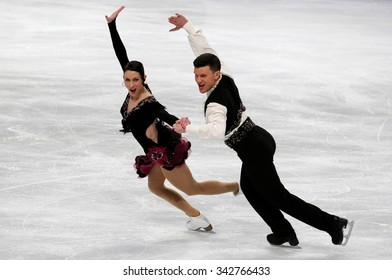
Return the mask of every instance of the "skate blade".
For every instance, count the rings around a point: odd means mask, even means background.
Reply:
[[[272,246],[277,247],[289,249],[293,249],[295,250],[302,249],[302,247],[298,245],[289,245],[285,244],[277,245],[272,245],[271,243]]]
[[[351,222],[348,222],[345,228],[345,232],[346,230],[347,232],[343,237],[343,241],[341,245],[345,247],[348,242],[352,232],[354,224],[354,221],[349,221]]]
[[[213,228],[211,224],[209,226],[205,227],[201,227],[194,229],[190,229],[188,230],[195,231],[203,231],[208,232],[212,230]]]
[[[213,228],[211,224],[207,227],[203,229],[206,231],[211,231]]]

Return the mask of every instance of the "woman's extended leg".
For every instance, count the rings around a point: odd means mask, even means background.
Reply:
[[[164,186],[165,177],[161,170],[161,166],[155,165],[152,169],[148,175],[148,185],[151,192],[167,201],[177,208],[181,210],[187,215],[193,217],[199,216],[200,212],[192,206],[178,193],[176,191]]]
[[[175,191],[164,186],[165,177],[163,175],[161,167],[155,165],[148,175],[148,183],[150,191],[160,197],[164,199],[176,207],[182,210],[185,214],[189,216],[189,219],[186,223],[186,227],[190,230],[196,231],[197,230],[203,229],[206,231],[212,230],[212,225],[205,216],[200,213],[197,209],[192,206],[179,194]]]
[[[174,186],[188,195],[210,195],[221,194],[229,192],[237,192],[239,188],[239,184],[236,182],[222,182],[214,180],[205,181],[201,182],[197,182],[194,178],[188,166],[184,163],[183,165],[175,167],[174,169],[170,171],[163,168],[161,168],[163,174],[169,181]]]

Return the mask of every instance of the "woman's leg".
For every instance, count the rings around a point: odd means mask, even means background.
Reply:
[[[239,184],[236,182],[222,182],[214,180],[198,182],[194,179],[190,170],[188,166],[184,163],[183,165],[175,167],[173,170],[167,170],[162,168],[163,175],[168,179],[171,184],[188,195],[210,195],[221,194],[229,192],[236,192],[239,188]]]
[[[200,215],[199,211],[188,203],[180,194],[164,185],[165,177],[162,171],[160,166],[155,165],[152,169],[148,175],[148,185],[151,192],[158,196],[162,198],[184,212],[187,216],[195,217]]]

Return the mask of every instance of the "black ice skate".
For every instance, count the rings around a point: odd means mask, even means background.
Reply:
[[[267,235],[267,240],[271,245],[275,245],[278,246],[283,244],[287,242],[292,246],[296,246],[300,243],[299,242],[295,233],[290,234],[290,235],[282,237],[275,234],[271,234]]]
[[[343,218],[337,217],[335,215],[334,219],[333,224],[334,222],[334,227],[333,231],[329,232],[330,235],[332,240],[332,243],[336,245],[340,245],[344,246],[347,244],[351,234],[353,228],[354,222],[355,221],[352,221],[348,222],[348,220]],[[345,235],[344,229],[346,229],[347,233]]]

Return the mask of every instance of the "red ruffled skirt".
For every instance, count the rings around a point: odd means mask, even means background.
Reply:
[[[150,172],[153,166],[157,164],[168,170],[173,170],[176,166],[180,166],[185,163],[185,161],[191,153],[191,143],[184,138],[180,138],[178,143],[171,152],[168,148],[160,146],[150,147],[146,155],[142,155],[136,156],[134,166],[138,175],[142,178],[147,176]]]

